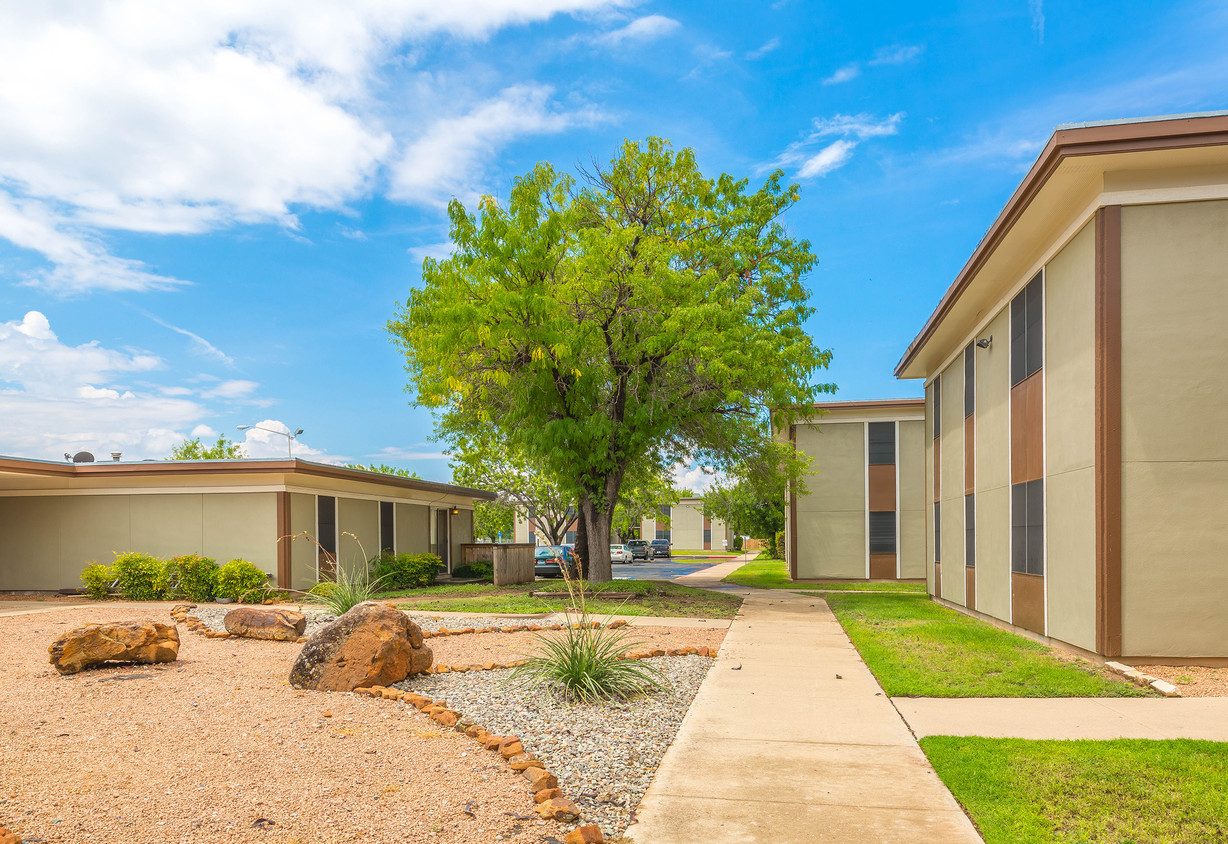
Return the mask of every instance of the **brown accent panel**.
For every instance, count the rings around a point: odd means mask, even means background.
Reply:
[[[798,528],[797,496],[796,491],[791,484],[789,492],[789,503],[790,509],[788,562],[791,580],[797,580],[797,570],[798,550],[797,546]],[[797,448],[796,425],[790,425],[789,432],[790,442],[795,452]]]
[[[976,610],[976,602],[975,598],[976,594],[975,586],[976,580],[976,568],[965,566],[965,606],[971,610]]]
[[[872,512],[896,511],[896,466],[891,464],[868,465],[868,509]]]
[[[940,501],[941,487],[941,467],[940,438],[936,437],[933,442],[934,483],[933,498],[935,502]]]
[[[941,562],[934,562],[934,595],[942,598],[941,579]]]
[[[292,570],[291,559],[292,543],[290,537],[292,533],[291,518],[290,493],[285,491],[276,492],[276,526],[277,548],[277,585],[282,588],[292,588]]]
[[[964,421],[964,494],[973,494],[975,481],[975,414],[969,414]]]
[[[705,515],[702,529],[708,537],[703,543],[703,550],[711,550],[711,519]]]
[[[1013,615],[1012,624],[1045,635],[1044,576],[1012,572],[1011,579]]]
[[[1103,656],[1120,656],[1122,652],[1122,409],[1121,386],[1121,206],[1108,206],[1098,210],[1096,220],[1095,363],[1096,611],[1096,648]]]
[[[1011,389],[1011,484],[1040,479],[1043,475],[1043,368]]]
[[[871,579],[897,579],[897,568],[896,553],[889,554],[880,553],[869,555],[869,575]]]

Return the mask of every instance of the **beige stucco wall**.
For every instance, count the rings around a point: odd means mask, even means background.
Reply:
[[[396,525],[396,549],[398,553],[416,554],[430,552],[430,540],[429,507],[425,505],[411,505],[397,502],[394,510]],[[527,527],[525,533],[527,542]]]
[[[461,560],[460,545],[473,543],[473,511],[461,509],[458,514],[451,516],[451,555],[449,563],[449,570]]]
[[[80,587],[79,574],[88,562],[112,563],[115,552],[137,551],[163,557],[195,553],[213,557],[221,563],[239,555],[271,573],[276,573],[276,497],[274,493],[197,494],[159,494],[143,495],[36,496],[0,498],[0,589],[48,590]]]
[[[818,425],[799,425],[796,430],[797,447],[812,458],[811,472],[805,480],[810,494],[798,496],[796,509],[798,518],[797,535],[798,540],[797,575],[799,579],[832,578],[866,578],[865,489],[865,422],[824,421]]]
[[[683,500],[673,506],[671,512],[671,545],[677,549],[694,550],[703,548],[703,521],[702,502]]]
[[[976,350],[976,387],[974,472],[976,501],[976,610],[1006,621],[1011,619],[1010,518],[1010,462],[1009,427],[1010,423],[1009,372],[1010,336],[1009,307],[999,312],[980,335],[994,338],[990,348]]]
[[[928,499],[925,486],[925,420],[900,421],[898,428],[898,463],[897,468],[899,527],[898,549],[901,579],[925,578],[927,565],[926,540],[926,513]]]
[[[379,550],[379,524],[378,501],[337,497],[338,544],[338,564],[351,574],[366,572],[367,561],[377,555]]]
[[[300,536],[305,532],[314,539],[317,526],[316,495],[301,493],[290,493],[290,524],[291,534],[297,537],[291,541],[291,554],[292,588],[302,590],[310,589],[317,581],[317,547],[307,539]]]
[[[1045,272],[1045,357],[1046,581],[1048,636],[1094,651],[1095,647],[1095,224],[1091,222],[1048,262]]]
[[[1122,216],[1122,256],[1123,646],[1126,656],[1228,656],[1228,465],[1228,439],[1223,430],[1228,413],[1228,309],[1223,306],[1228,277],[1228,201],[1125,207]]]
[[[942,514],[942,592],[945,599],[964,605],[966,586],[964,567],[964,464],[963,359],[958,356],[939,377],[942,392],[940,457]]]

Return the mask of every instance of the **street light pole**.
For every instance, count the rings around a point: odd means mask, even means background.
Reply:
[[[266,432],[278,434],[287,437],[287,441],[288,455],[289,459],[293,460],[292,447],[292,443],[298,435],[303,434],[303,429],[299,428],[292,433],[269,428],[258,425],[240,425],[236,428],[241,431],[245,431],[251,429],[261,430]]]

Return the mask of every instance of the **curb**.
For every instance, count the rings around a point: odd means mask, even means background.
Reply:
[[[1142,687],[1149,687],[1167,697],[1182,697],[1180,690],[1174,685],[1162,679],[1143,673],[1132,667],[1117,662],[1109,661],[1104,664],[1107,669],[1128,679]]]

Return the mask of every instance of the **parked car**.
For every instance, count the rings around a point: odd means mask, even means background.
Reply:
[[[613,544],[610,546],[611,560],[612,563],[628,564],[634,560],[631,552],[626,545],[618,544]]]
[[[652,556],[652,551],[647,540],[639,539],[627,540],[625,547],[631,552],[632,561],[638,559],[649,560]]]
[[[664,539],[656,539],[651,542],[651,546],[653,557],[660,557],[671,558],[671,545],[669,541]]]
[[[559,578],[563,577],[563,567],[565,563],[569,565],[573,563],[572,545],[557,545],[555,546],[541,546],[536,549],[535,556],[535,576],[540,577],[546,577]]]

